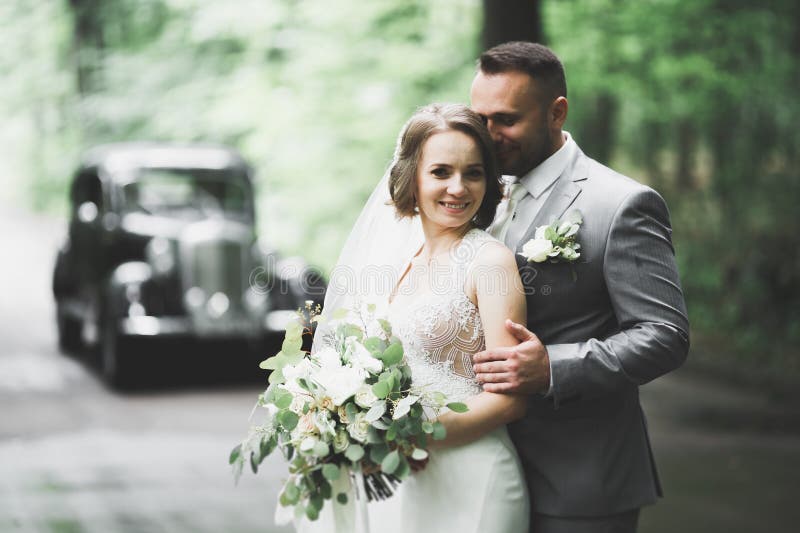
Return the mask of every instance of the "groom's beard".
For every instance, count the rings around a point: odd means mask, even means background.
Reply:
[[[502,143],[497,144],[498,162],[502,174],[516,176],[520,178],[542,163],[556,151],[552,149],[556,144],[550,131],[547,127],[546,119],[544,119],[535,132],[535,136],[525,140],[525,142],[513,142],[510,149]]]

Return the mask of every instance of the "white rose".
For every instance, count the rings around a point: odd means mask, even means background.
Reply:
[[[378,399],[372,390],[372,386],[364,384],[358,390],[355,394],[355,398],[354,399],[356,404],[363,408],[370,408]]]
[[[285,378],[287,383],[294,382],[302,378],[308,378],[312,369],[310,360],[304,357],[300,362],[295,365],[285,365],[282,369],[282,373]]]
[[[296,427],[292,432],[293,437],[299,437],[318,433],[318,430],[314,422],[312,412],[310,412],[301,416]]]
[[[294,396],[291,403],[289,407],[290,410],[299,415],[303,414],[304,408],[307,402],[303,396]]]
[[[336,368],[320,368],[313,376],[314,380],[332,400],[336,406],[341,405],[354,395],[364,382],[365,374],[362,370],[341,366]]]
[[[361,367],[373,374],[377,374],[383,370],[383,365],[382,361],[376,358],[354,337],[348,337],[345,342],[346,344],[346,352],[353,367]]]
[[[333,401],[329,396],[324,396],[326,397],[318,398],[316,402],[319,407],[323,409],[331,411],[335,411],[336,407]]]
[[[553,243],[549,240],[545,239],[533,238],[523,245],[521,255],[529,261],[538,262],[542,262],[546,260],[549,254],[553,252]]]
[[[330,346],[326,346],[314,354],[321,368],[327,370],[335,369],[342,366],[341,358],[336,350]]]
[[[348,417],[347,416],[346,410],[344,406],[339,406],[337,407],[337,411],[339,418],[339,420],[344,424],[348,424],[350,421]]]
[[[313,436],[308,436],[302,440],[298,448],[300,452],[306,454],[311,453],[316,445],[319,441],[319,439]]]
[[[366,442],[368,431],[370,425],[368,421],[366,421],[364,413],[358,413],[353,422],[347,425],[347,430],[350,436],[355,440],[362,443]]]
[[[349,445],[349,439],[347,431],[343,429],[337,431],[333,441],[333,445],[334,451],[338,453],[346,450]]]

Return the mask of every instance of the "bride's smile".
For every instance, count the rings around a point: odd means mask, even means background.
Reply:
[[[479,208],[486,192],[486,180],[482,154],[476,142],[471,136],[459,131],[449,130],[432,135],[424,144],[418,170],[416,185],[416,196],[421,222],[427,233],[449,232],[456,229],[458,234],[468,227]]]

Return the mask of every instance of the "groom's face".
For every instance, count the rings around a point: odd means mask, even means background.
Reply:
[[[474,79],[471,90],[471,108],[484,118],[494,141],[500,170],[504,174],[522,176],[546,159],[552,152],[552,141],[547,117],[548,113],[547,107],[540,96],[535,80],[525,73],[516,71],[510,71],[491,75],[479,72]]]

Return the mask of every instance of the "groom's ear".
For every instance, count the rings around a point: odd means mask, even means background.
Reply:
[[[558,96],[551,104],[549,110],[549,116],[552,127],[560,129],[562,128],[566,120],[568,112],[568,102],[566,98],[562,96]]]

